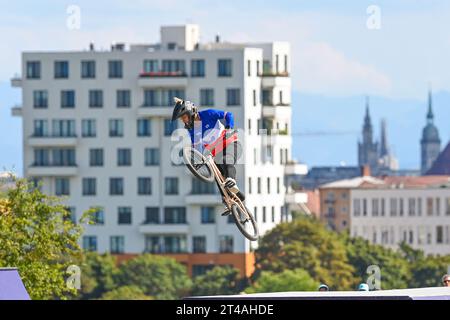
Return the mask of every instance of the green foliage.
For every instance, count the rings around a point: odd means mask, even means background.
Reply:
[[[70,222],[70,214],[58,198],[45,195],[35,188],[24,179],[16,179],[14,188],[8,190],[6,200],[3,198],[3,208],[0,214],[0,267],[17,267],[27,290],[32,299],[66,299],[76,292],[65,284],[66,270],[69,265],[79,263],[82,253],[78,243],[82,230],[81,226]]]
[[[156,299],[175,299],[183,297],[188,294],[192,284],[190,278],[188,277],[186,267],[175,261],[175,259],[149,254],[144,254],[123,263],[120,267],[119,280],[120,285],[133,285],[139,287],[146,295],[154,297]]]
[[[260,276],[253,285],[245,290],[246,293],[280,292],[293,291],[313,291],[317,290],[319,283],[312,279],[308,272],[302,269],[297,269],[293,270],[285,270],[280,273],[275,273],[268,271],[263,271]]]
[[[411,276],[408,263],[403,257],[400,252],[378,245],[371,244],[365,239],[358,237],[355,238],[345,237],[344,242],[345,240],[349,262],[356,270],[354,275],[358,282],[365,282],[369,275],[366,272],[368,266],[372,265],[376,265],[380,267],[381,275],[381,289],[396,289],[407,288],[411,280]]]
[[[354,288],[356,281],[354,278],[354,268],[349,263],[345,246],[337,234],[329,231],[319,222],[310,217],[298,217],[296,220],[288,223],[281,223],[267,233],[260,241],[259,247],[256,251],[256,270],[255,277],[257,278],[261,270],[277,273],[300,268],[306,270],[311,277],[336,289],[344,290]]]
[[[81,277],[81,290],[79,299],[89,299],[98,298],[104,293],[117,288],[117,277],[119,273],[119,267],[118,269],[116,258],[109,254],[100,254],[93,252],[85,253],[83,262],[81,268],[82,272]]]
[[[196,277],[193,284],[192,294],[200,296],[205,295],[215,295],[236,294],[240,292],[242,288],[242,282],[239,278],[239,270],[229,266],[217,266],[210,270],[206,274]]]
[[[144,293],[139,287],[135,286],[123,286],[105,293],[101,296],[100,300],[152,300],[153,298],[144,294]]]

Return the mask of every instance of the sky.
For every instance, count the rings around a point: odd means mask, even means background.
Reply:
[[[9,79],[20,70],[20,52],[31,50],[63,50],[84,49],[93,41],[97,48],[108,48],[112,42],[140,43],[158,42],[160,25],[195,23],[200,25],[202,42],[211,41],[217,33],[225,41],[240,42],[287,41],[291,42],[292,60],[294,153],[295,157],[309,165],[356,164],[356,145],[363,118],[365,96],[370,95],[376,134],[381,117],[387,118],[390,143],[400,161],[401,168],[418,168],[420,131],[425,122],[427,90],[430,84],[435,94],[436,121],[444,144],[450,139],[450,60],[450,2],[445,0],[331,1],[290,1],[286,0],[268,1],[161,0],[147,1],[140,0],[80,1],[0,1],[0,35],[0,133],[0,168],[22,170],[20,119],[11,117],[10,108],[21,101],[19,89],[10,88]],[[80,8],[80,29],[67,28],[68,10],[72,4]],[[329,132],[319,136],[300,134],[306,132]],[[346,134],[331,134],[338,132],[353,132]]]

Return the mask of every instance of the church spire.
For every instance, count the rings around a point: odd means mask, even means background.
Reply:
[[[370,97],[366,96],[366,111],[364,121],[365,126],[371,126],[371,121],[369,107],[369,98]]]
[[[428,109],[427,118],[427,122],[432,123],[433,123],[434,115],[432,109],[432,97],[431,86],[428,93]]]
[[[387,136],[386,119],[382,119],[381,122],[381,132],[380,151],[380,155],[381,157],[385,156],[389,154],[389,149],[388,145]]]

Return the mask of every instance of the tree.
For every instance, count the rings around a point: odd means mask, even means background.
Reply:
[[[220,295],[235,294],[241,291],[242,287],[243,280],[239,279],[239,271],[235,268],[228,266],[217,266],[210,270],[206,274],[196,277],[193,284],[192,294],[201,296],[204,295]]]
[[[346,252],[345,246],[337,234],[327,230],[320,222],[310,217],[300,216],[294,221],[287,223],[281,223],[267,233],[261,238],[259,246],[255,253],[256,257],[256,271],[253,279],[257,278],[261,270],[279,273],[285,270],[291,270],[299,268],[306,270],[311,277],[321,282],[326,283],[331,287],[342,290],[353,288],[356,284],[353,277],[354,269],[349,263]]]
[[[69,219],[70,214],[59,198],[47,196],[23,179],[15,179],[15,186],[7,191],[6,197],[3,201],[0,216],[0,267],[17,267],[22,278],[24,284],[32,299],[65,299],[76,293],[75,289],[66,285],[67,267],[72,264],[79,264],[82,253],[78,243],[82,230],[81,226],[75,224]]]
[[[93,252],[87,252],[84,256],[83,262],[81,266],[82,273],[81,274],[81,294],[80,298],[85,299],[89,299],[98,298],[107,292],[117,288],[117,277],[120,269],[117,266],[117,261],[115,257],[109,254],[100,254]]]
[[[123,286],[121,287],[120,287],[105,293],[101,296],[100,300],[152,300],[153,298],[144,294],[144,293],[139,287],[135,286]]]
[[[380,269],[381,289],[394,289],[407,288],[410,280],[410,275],[408,263],[399,252],[379,245],[370,244],[368,241],[360,237],[351,238],[348,236],[343,236],[343,240],[346,244],[347,254],[350,263],[354,267],[355,271],[354,275],[355,279],[359,279],[359,282],[366,282],[366,278],[370,276],[365,272],[370,265],[377,265]]]
[[[442,276],[447,273],[448,268],[450,265],[450,255],[442,256],[429,255],[425,256],[422,250],[414,249],[404,242],[400,246],[400,251],[406,260],[409,266],[410,278],[409,286],[415,288],[440,286]]]
[[[313,291],[317,290],[319,283],[312,279],[308,272],[302,269],[297,269],[293,270],[285,270],[280,273],[275,273],[267,271],[263,271],[260,276],[253,285],[245,290],[246,293],[280,292],[293,291]]]
[[[160,299],[176,299],[188,295],[191,285],[191,281],[187,274],[186,267],[182,265],[172,258],[165,257],[149,254],[144,254],[125,262],[120,265],[119,281],[121,285],[133,285],[138,287],[147,295]]]

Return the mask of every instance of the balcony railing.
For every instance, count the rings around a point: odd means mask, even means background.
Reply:
[[[262,71],[264,72],[260,75],[263,77],[289,77],[289,73],[284,71],[275,72],[273,71]]]
[[[187,73],[182,71],[160,71],[156,72],[142,72],[138,75],[142,78],[165,77],[187,77]]]

